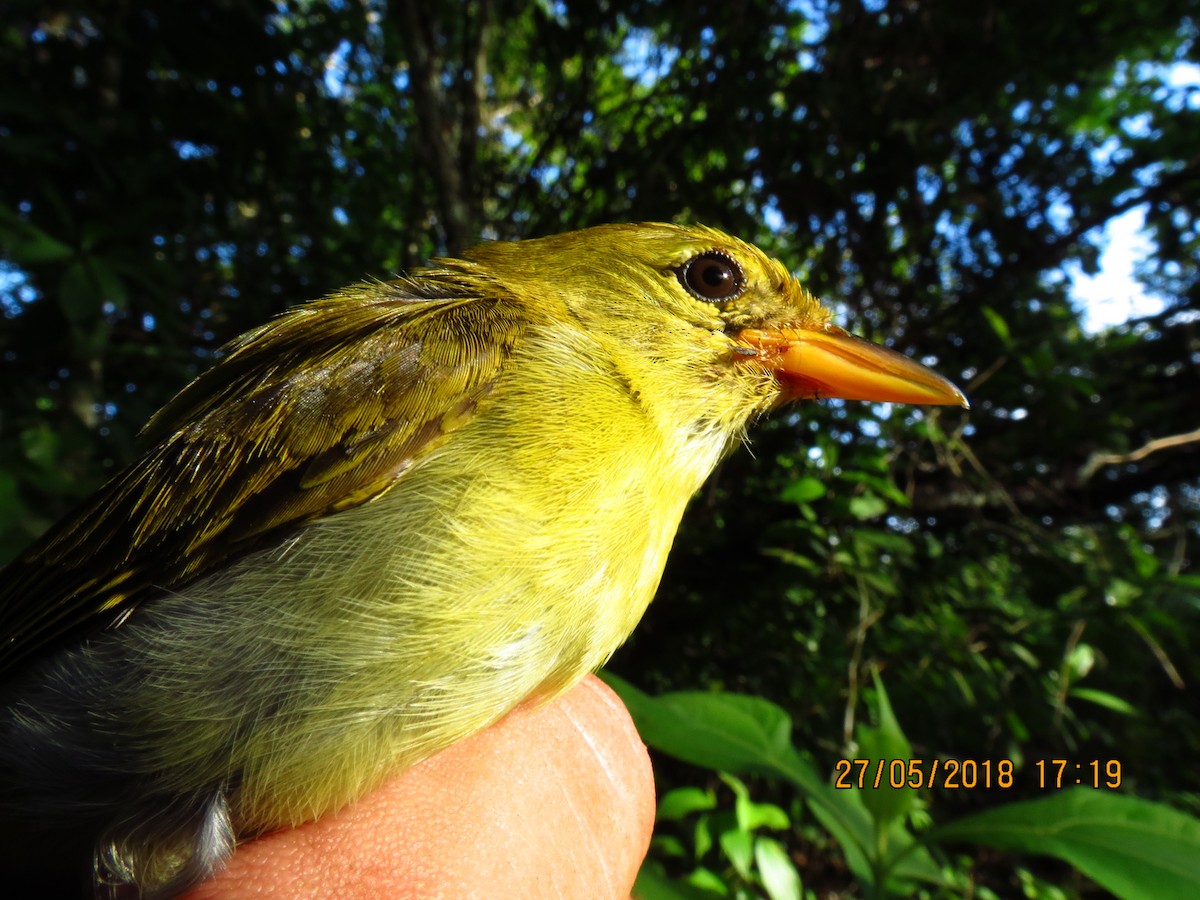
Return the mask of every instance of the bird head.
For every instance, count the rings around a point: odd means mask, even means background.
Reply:
[[[675,377],[673,387],[686,393],[687,385],[735,384],[746,399],[740,406],[757,413],[797,399],[843,399],[968,407],[964,394],[945,378],[900,353],[852,335],[831,322],[831,312],[780,263],[749,244],[709,227],[649,223],[601,226],[577,232],[514,243],[488,243],[464,254],[470,264],[498,275],[510,291],[534,299],[535,305],[567,314],[594,333],[622,347],[663,382],[672,369],[686,369],[688,377]]]

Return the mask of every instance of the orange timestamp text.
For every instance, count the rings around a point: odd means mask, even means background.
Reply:
[[[834,787],[841,789],[858,788],[907,787],[917,789],[933,788],[950,789],[1010,788],[1014,786],[1016,766],[1011,759],[985,760],[963,759],[843,759],[836,760],[834,775]]]
[[[896,788],[964,790],[985,789],[1009,789],[1017,786],[1018,767],[1014,761],[1006,758],[994,759],[851,759],[843,758],[835,762],[833,785],[837,789]],[[1074,786],[1116,789],[1122,784],[1122,766],[1119,760],[1089,760],[1077,762],[1063,759],[1046,759],[1033,762],[1032,770],[1037,788],[1054,790]]]

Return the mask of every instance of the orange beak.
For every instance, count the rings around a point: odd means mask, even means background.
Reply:
[[[967,398],[954,384],[930,369],[897,352],[857,337],[836,326],[824,325],[814,329],[741,330],[735,337],[736,342],[753,351],[758,361],[775,374],[784,388],[787,399],[821,399],[830,398],[928,405],[958,405],[969,409]]]

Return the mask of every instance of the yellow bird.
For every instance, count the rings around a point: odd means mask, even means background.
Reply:
[[[361,284],[293,310],[231,343],[222,361],[182,391],[146,426],[147,451],[10,565],[0,579],[0,826],[5,834],[71,833],[95,843],[97,878],[168,896],[214,872],[240,839],[321,816],[350,802],[393,773],[491,724],[523,700],[556,696],[598,666],[627,638],[652,597],[686,502],[754,417],[791,400],[823,397],[966,406],[959,389],[909,358],[847,334],[781,264],[747,244],[708,227],[614,225],[517,243],[486,243],[394,282]]]

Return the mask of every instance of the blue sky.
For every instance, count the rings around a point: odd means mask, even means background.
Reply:
[[[1100,242],[1104,247],[1100,259],[1100,272],[1094,276],[1085,275],[1076,263],[1064,267],[1071,282],[1071,294],[1086,330],[1093,332],[1122,323],[1133,317],[1153,314],[1162,310],[1165,304],[1162,298],[1150,294],[1134,278],[1135,265],[1155,252],[1155,245],[1143,231],[1145,212],[1143,207],[1138,207],[1110,221],[1104,228]]]
[[[1094,332],[1126,321],[1135,316],[1151,315],[1163,310],[1165,299],[1148,293],[1133,277],[1137,264],[1155,254],[1156,246],[1144,231],[1145,207],[1139,206],[1108,222],[1099,237],[1098,245],[1102,247],[1099,274],[1086,276],[1077,264],[1064,267],[1071,284],[1071,293],[1085,328]],[[1189,62],[1177,62],[1163,67],[1153,67],[1162,83],[1162,90],[1170,95],[1166,108],[1200,108],[1200,66]]]

